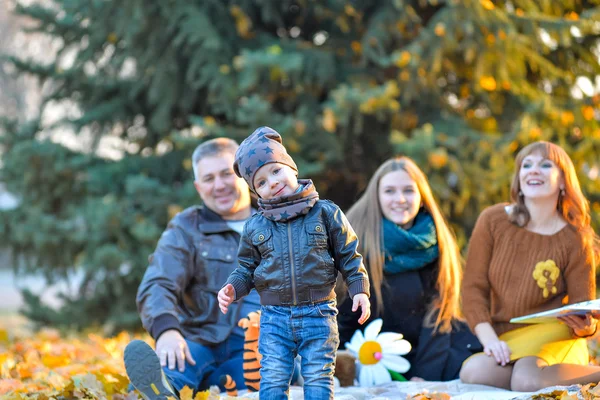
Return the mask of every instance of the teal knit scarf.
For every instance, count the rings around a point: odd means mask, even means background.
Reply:
[[[436,228],[432,217],[426,211],[420,211],[415,218],[412,227],[407,230],[403,229],[388,219],[383,218],[383,243],[385,259],[384,270],[386,273],[393,274],[420,269],[434,261],[439,257],[439,251],[437,241]]]

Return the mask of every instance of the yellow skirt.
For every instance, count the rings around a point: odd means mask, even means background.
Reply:
[[[557,322],[553,323],[528,325],[505,333],[500,335],[499,339],[506,342],[511,352],[511,362],[530,356],[534,356],[542,359],[549,365],[563,363],[585,365],[589,365],[589,356],[586,338],[573,338],[567,325]]]

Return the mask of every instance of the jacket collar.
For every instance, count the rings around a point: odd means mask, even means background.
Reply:
[[[220,215],[211,210],[205,206],[199,208],[199,221],[198,228],[201,233],[208,234],[213,234],[229,232],[235,232]],[[256,211],[253,207],[251,210],[251,215],[253,215]]]

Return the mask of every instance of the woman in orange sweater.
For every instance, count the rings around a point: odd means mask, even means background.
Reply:
[[[585,338],[595,334],[597,329],[597,320],[590,316],[583,317],[571,316],[549,324],[518,325],[509,323],[511,318],[559,307],[565,303],[575,303],[595,298],[595,261],[598,255],[598,239],[590,225],[589,205],[581,191],[572,161],[561,147],[547,142],[536,142],[525,147],[517,154],[511,192],[512,204],[498,204],[483,211],[478,220],[470,240],[462,291],[464,313],[470,326],[484,347],[484,351],[465,360],[459,376],[463,382],[491,385],[518,391],[535,391],[548,386],[595,382],[600,381],[600,368],[588,365],[589,358]]]

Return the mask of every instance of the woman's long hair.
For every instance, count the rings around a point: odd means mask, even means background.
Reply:
[[[577,229],[581,236],[582,245],[587,255],[587,260],[594,266],[598,256],[598,238],[592,228],[589,203],[583,194],[572,161],[566,152],[558,145],[544,141],[538,141],[525,146],[517,155],[515,161],[515,170],[511,187],[511,198],[514,204],[510,214],[510,220],[515,224],[524,228],[530,220],[530,215],[524,201],[524,197],[520,195],[521,191],[519,175],[522,163],[526,156],[536,153],[553,162],[560,170],[564,179],[564,189],[559,194],[557,202],[557,209],[568,223]]]
[[[449,228],[432,194],[430,186],[425,175],[409,157],[398,157],[387,160],[380,166],[370,180],[364,193],[347,213],[348,220],[356,232],[359,239],[359,250],[363,256],[367,267],[370,273],[370,283],[376,297],[379,314],[383,310],[382,293],[382,286],[384,282],[384,256],[382,242],[383,233],[382,226],[383,215],[381,210],[378,193],[379,185],[381,178],[392,171],[404,170],[416,184],[422,198],[423,206],[431,215],[435,224],[437,235],[439,251],[439,270],[436,287],[440,293],[430,305],[425,320],[426,324],[433,327],[441,332],[450,332],[452,328],[452,321],[463,318],[460,311],[460,287],[462,276],[462,261],[455,237]]]

